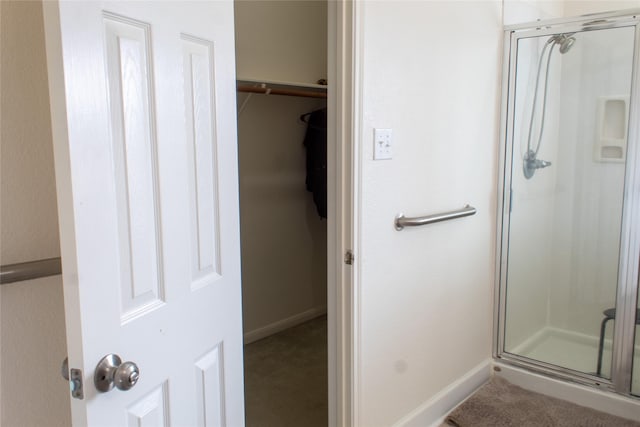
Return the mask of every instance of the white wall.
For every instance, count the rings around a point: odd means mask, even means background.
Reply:
[[[356,17],[361,29],[361,112],[359,120],[361,175],[358,187],[360,195],[358,268],[361,274],[357,285],[358,322],[358,424],[364,426],[389,426],[414,410],[428,409],[429,400],[480,365],[487,364],[491,356],[497,156],[501,62],[501,1],[371,2],[361,3]],[[478,209],[476,216],[397,232],[392,224],[399,211],[409,216],[430,214],[460,208],[467,202]],[[394,158],[389,161],[372,161],[373,128],[393,128]]]
[[[306,127],[299,119],[300,115],[325,106],[326,101],[309,98],[256,95],[247,100],[247,94],[240,94],[238,103],[241,107],[238,124],[243,292],[243,311],[245,339],[250,341],[324,313],[326,309],[327,258],[326,221],[318,217],[311,193],[305,189],[305,150],[303,143]],[[327,3],[322,1],[238,1],[236,5],[236,39],[237,75],[241,78],[311,83],[326,77]]]
[[[1,426],[9,427],[69,426],[71,422],[68,384],[61,376],[61,364],[66,355],[65,330],[61,276],[54,276],[2,286],[2,366],[2,415]]]
[[[636,8],[636,9],[640,7],[640,0],[608,0],[604,1],[600,0],[590,0],[585,1],[579,0],[565,0],[562,1],[564,8],[564,16],[574,16],[620,10]]]
[[[41,6],[38,2],[10,2],[5,2],[2,25],[2,82],[2,178],[1,186],[3,201],[1,208],[2,222],[0,238],[2,242],[2,263],[21,262],[55,256],[59,256],[56,198],[53,167],[47,79]]]
[[[1,43],[0,52],[2,73],[1,80],[1,144],[0,264],[8,264],[59,256],[59,249],[46,65],[41,2],[2,2]],[[61,426],[70,424],[68,384],[60,377],[60,366],[66,354],[65,330],[61,280],[59,276],[0,286],[1,384],[1,425],[6,426]]]
[[[503,0],[504,6],[504,25],[510,25],[547,19],[573,17],[588,14],[598,13],[636,8],[640,7],[640,1],[636,0],[589,0],[585,1],[581,0]]]

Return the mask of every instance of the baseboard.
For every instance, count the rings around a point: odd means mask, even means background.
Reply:
[[[250,331],[244,333],[244,344],[247,344],[277,333],[289,328],[296,326],[307,321],[325,314],[327,311],[326,307],[316,307],[303,312]]]
[[[614,415],[636,421],[640,418],[640,400],[625,397],[609,392],[604,392],[594,388],[551,378],[498,362],[494,362],[501,370],[494,375],[502,377],[511,383],[531,391],[543,394]]]
[[[492,362],[490,358],[483,362],[468,372],[410,413],[394,424],[394,427],[413,427],[438,426],[449,412],[472,394],[476,390],[490,378]]]

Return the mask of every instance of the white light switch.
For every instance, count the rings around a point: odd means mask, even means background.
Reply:
[[[374,129],[374,160],[379,160],[392,159],[392,129]]]

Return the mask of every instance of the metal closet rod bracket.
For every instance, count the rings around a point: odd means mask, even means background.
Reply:
[[[461,209],[442,213],[419,217],[406,217],[401,213],[397,215],[394,222],[396,230],[400,231],[407,227],[413,227],[425,225],[473,215],[476,214],[476,208],[467,204]]]

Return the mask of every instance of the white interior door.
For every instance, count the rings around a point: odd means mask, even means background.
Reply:
[[[84,399],[72,399],[73,426],[89,425],[182,426],[244,425],[242,359],[241,302],[236,140],[233,5],[232,0],[180,2],[44,2],[65,296],[69,366],[82,372]],[[94,384],[94,369],[103,356],[113,353],[138,365],[139,381],[128,391],[99,392]]]

